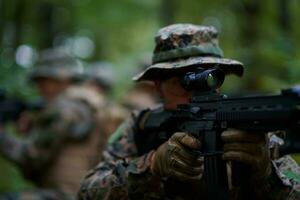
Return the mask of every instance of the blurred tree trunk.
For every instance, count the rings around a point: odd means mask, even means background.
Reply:
[[[241,22],[241,31],[243,39],[243,41],[242,41],[244,45],[254,45],[257,41],[258,32],[259,28],[258,26],[259,22],[259,16],[261,9],[261,1],[259,0],[246,0],[242,1],[244,8],[243,12],[241,13],[243,14]]]
[[[293,29],[291,23],[290,3],[290,1],[288,0],[279,0],[278,5],[278,23],[280,30],[280,31],[282,34],[282,39],[283,39],[282,43],[282,47],[285,52],[289,55],[291,56],[291,58],[295,56],[295,43],[291,38]]]
[[[42,1],[38,6],[38,10],[37,12],[42,14],[39,17],[39,23],[38,21],[40,32],[40,37],[39,48],[42,49],[49,48],[51,47],[55,36],[54,29],[53,15],[54,11],[54,4],[48,1]]]
[[[41,15],[39,16],[38,27],[40,33],[39,44],[38,48],[41,49],[52,48],[54,44],[54,40],[60,35],[69,36],[74,32],[74,21],[76,20],[73,6],[67,1],[63,1],[59,3],[53,1],[43,0],[38,3],[37,7],[38,11]],[[60,45],[59,43],[55,45]]]
[[[22,40],[22,30],[24,23],[23,24],[23,19],[25,15],[25,10],[26,0],[18,0],[16,4],[16,8],[14,16],[14,36],[13,47],[15,51],[20,44],[21,44]]]
[[[26,5],[27,1],[25,0],[20,0],[10,1],[0,0],[0,43],[1,47],[11,47],[14,51],[22,42],[24,20],[24,17],[26,13]]]
[[[4,15],[5,17],[4,12],[5,12],[4,5],[4,0],[0,0],[0,50],[3,48],[2,43],[4,31]]]
[[[174,23],[175,19],[174,20],[175,12],[175,4],[174,0],[161,0],[161,5],[160,16],[159,23],[160,21],[160,26],[165,26]]]
[[[288,35],[290,33],[291,29],[291,18],[289,9],[290,1],[288,0],[277,0],[279,1],[278,5],[279,15],[279,25],[282,31],[286,33]]]
[[[239,23],[241,39],[241,45],[247,49],[244,53],[244,57],[243,59],[245,66],[252,69],[246,72],[245,87],[247,90],[254,91],[260,88],[259,84],[259,74],[261,74],[260,70],[261,66],[258,66],[260,62],[258,52],[258,48],[257,43],[258,45],[259,32],[260,16],[263,4],[261,0],[243,0],[239,2],[238,7],[235,7],[237,12],[239,13]]]

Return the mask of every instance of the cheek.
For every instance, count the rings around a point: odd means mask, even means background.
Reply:
[[[48,85],[45,89],[47,93],[51,93],[50,94],[54,93],[55,89],[56,88],[52,85]]]
[[[181,87],[180,85],[174,84],[170,85],[172,84],[163,84],[162,86],[162,90],[165,95],[176,97],[182,97],[187,96],[188,92]]]
[[[185,104],[189,103],[190,95],[191,94],[183,95],[178,95],[168,94],[170,93],[166,94],[166,93],[163,95],[164,103],[165,108],[170,109],[176,109],[179,104]]]
[[[54,93],[55,93],[56,89],[55,85],[51,84],[43,84],[38,87],[39,91],[43,94],[50,95]]]
[[[170,109],[176,109],[178,104],[185,104],[189,102],[189,99],[191,95],[191,93],[182,88],[178,81],[174,80],[170,80],[162,84],[161,85],[160,89],[164,102],[165,108]]]
[[[176,109],[178,105],[182,104],[186,104],[189,103],[189,98],[186,96],[179,97],[179,96],[174,97],[174,95],[171,99],[170,95],[168,98],[164,98],[164,105],[166,109],[172,109],[170,110]]]

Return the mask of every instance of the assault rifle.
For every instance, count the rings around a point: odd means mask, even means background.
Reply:
[[[34,110],[39,110],[43,108],[44,106],[42,102],[25,102],[21,100],[13,98],[8,98],[6,95],[4,90],[0,89],[0,123],[4,123],[8,121],[16,121],[19,117],[21,113],[27,110],[33,111]]]
[[[263,133],[281,130],[290,133],[299,133],[300,129],[300,88],[294,88],[283,90],[277,95],[263,96],[230,97],[217,93],[216,89],[222,85],[225,77],[222,71],[215,69],[206,70],[200,69],[198,71],[190,72],[181,78],[182,85],[185,89],[194,91],[194,95],[190,100],[190,104],[179,105],[177,109],[173,111],[168,111],[161,109],[151,111],[146,119],[142,133],[136,135],[136,140],[138,144],[138,150],[140,155],[158,147],[176,132],[180,131],[187,132],[198,138],[202,141],[202,148],[198,151],[204,158],[204,180],[208,191],[209,199],[228,199],[228,181],[226,169],[226,164],[221,158],[223,151],[223,143],[220,136],[222,132],[228,128],[233,128],[255,132]],[[287,134],[285,152],[300,152],[300,138],[299,134]]]

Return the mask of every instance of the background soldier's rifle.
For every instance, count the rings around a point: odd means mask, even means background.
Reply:
[[[8,98],[6,95],[4,90],[0,89],[0,122],[1,124],[6,122],[9,121],[15,121],[21,116],[19,115],[25,111],[29,111],[40,110],[44,107],[43,102],[39,101],[33,102],[26,102],[18,99],[12,98]]]
[[[226,169],[226,164],[221,157],[223,153],[223,143],[220,136],[222,132],[228,128],[232,128],[251,131],[250,132],[264,133],[281,130],[291,133],[298,133],[300,129],[300,88],[294,88],[282,90],[280,95],[262,96],[252,96],[229,98],[224,95],[216,93],[216,89],[220,87],[224,80],[224,76],[223,72],[217,69],[206,70],[200,69],[197,71],[187,73],[182,79],[182,83],[183,87],[194,92],[189,104],[181,105],[174,111],[167,111],[162,109],[154,110],[149,113],[143,126],[142,134],[136,134],[139,154],[142,154],[156,148],[168,139],[174,133],[180,131],[186,132],[191,134],[202,141],[202,148],[197,152],[204,156],[204,168],[205,166],[204,178],[208,191],[209,199],[228,199],[228,179]],[[300,152],[300,134],[287,134],[285,152]],[[235,162],[235,166],[241,166],[241,164]],[[239,179],[234,182],[239,184]]]

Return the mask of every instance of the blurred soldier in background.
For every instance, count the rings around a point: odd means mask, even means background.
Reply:
[[[99,160],[99,142],[102,136],[101,131],[97,123],[99,114],[104,101],[94,90],[88,90],[75,84],[82,78],[83,73],[83,69],[81,65],[77,60],[60,49],[52,49],[41,52],[35,69],[30,75],[30,79],[36,83],[39,92],[46,102],[45,108],[37,116],[34,120],[32,127],[27,137],[23,139],[16,138],[9,134],[6,134],[4,130],[0,132],[0,152],[4,157],[18,165],[26,177],[38,187],[36,190],[4,194],[0,199],[73,199],[75,194],[79,187],[80,180],[87,170],[94,166]]]
[[[95,88],[100,94],[107,95],[110,93],[112,88],[116,81],[115,80],[115,75],[113,69],[113,65],[108,62],[102,62],[101,61],[92,63],[86,65],[84,74],[86,79],[86,83]]]
[[[194,153],[201,148],[201,141],[188,133],[182,132],[175,132],[167,141],[151,145],[156,147],[150,150],[145,148],[147,144],[149,138],[158,136],[158,133],[145,130],[145,122],[150,113],[148,109],[133,113],[112,136],[109,145],[104,153],[105,159],[92,171],[86,177],[82,183],[78,198],[83,200],[98,199],[196,199],[207,199],[207,184],[204,180],[204,156]],[[155,37],[156,46],[154,52],[152,65],[133,79],[139,81],[149,80],[154,82],[157,90],[164,100],[162,107],[155,111],[176,109],[179,104],[187,104],[195,91],[188,91],[181,85],[180,78],[188,72],[200,69],[217,68],[227,74],[234,74],[239,76],[243,75],[243,64],[235,60],[223,58],[223,54],[218,44],[218,31],[213,27],[201,26],[189,24],[174,24],[161,29]],[[246,166],[248,170],[240,172],[250,174],[249,178],[240,177],[244,184],[229,188],[230,199],[300,199],[300,183],[298,179],[300,171],[299,166],[288,155],[281,158],[272,158],[271,155],[269,139],[263,134],[248,133],[244,130],[228,129],[223,132],[221,136],[224,143],[224,151],[221,158],[230,163],[231,161],[238,162]],[[227,167],[231,174],[236,174],[234,168]]]
[[[116,129],[126,118],[130,113],[125,109],[116,103],[109,97],[112,90],[113,86],[116,82],[115,72],[113,71],[113,67],[111,63],[101,61],[103,62],[96,62],[88,64],[85,68],[85,84],[82,84],[90,90],[94,90],[100,96],[104,99],[105,103],[101,108],[101,112],[98,112],[99,116],[98,118],[99,120],[98,124],[101,124],[101,130],[102,134],[101,143],[99,150],[101,153],[105,145],[108,138]]]
[[[121,99],[121,103],[129,112],[133,110],[141,110],[147,108],[154,108],[159,102],[155,88],[154,84],[151,82],[146,81],[144,82],[138,83],[130,88],[129,89]]]
[[[121,99],[120,101],[123,106],[130,112],[134,110],[140,110],[148,108],[153,108],[157,106],[160,103],[158,94],[155,88],[155,86],[153,82],[149,81],[143,81],[132,85]],[[144,56],[138,63],[138,70],[137,68],[138,73],[145,70],[151,64],[151,60],[149,56]]]

